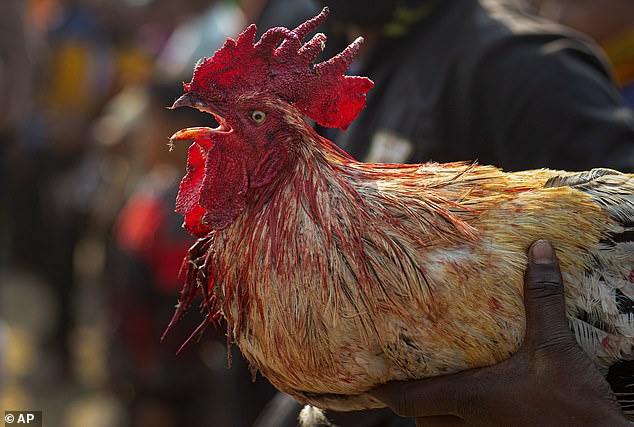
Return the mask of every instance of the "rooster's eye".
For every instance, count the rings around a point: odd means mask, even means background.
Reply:
[[[258,110],[253,110],[250,114],[250,116],[254,123],[258,125],[262,124],[266,119],[267,115],[265,112]]]

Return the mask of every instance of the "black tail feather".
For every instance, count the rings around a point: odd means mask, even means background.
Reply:
[[[611,386],[626,416],[629,420],[634,421],[634,360],[629,361],[621,361],[611,366],[608,372],[607,379]]]

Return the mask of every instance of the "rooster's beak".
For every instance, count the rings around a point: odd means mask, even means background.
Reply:
[[[199,110],[213,115],[218,121],[218,115],[215,110],[216,110],[216,105],[198,99],[196,95],[191,93],[185,93],[176,100],[170,108],[170,109],[174,109],[180,107],[191,107]]]
[[[174,109],[185,106],[188,107],[194,107],[194,105],[189,95],[189,94],[186,93],[179,97],[173,104],[170,108],[170,109]]]
[[[196,127],[184,129],[177,132],[170,138],[170,142],[181,140],[192,140],[204,146],[208,146],[213,137],[218,135],[231,133],[232,130],[224,118],[211,109],[210,105],[196,98],[196,96],[189,93],[185,93],[174,102],[170,109],[186,106],[191,107],[210,114],[214,116],[215,120],[218,122],[218,126],[214,128],[208,127]]]

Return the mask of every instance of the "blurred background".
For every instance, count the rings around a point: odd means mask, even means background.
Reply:
[[[168,137],[185,126],[210,125],[211,118],[191,109],[167,110],[191,76],[193,65],[199,57],[211,55],[229,36],[236,36],[249,23],[258,21],[261,30],[280,24],[292,28],[319,9],[308,0],[217,0],[1,0],[0,5],[0,275],[0,410],[43,410],[44,426],[93,427],[124,426],[249,426],[274,392],[261,376],[255,381],[235,347],[228,352],[223,329],[208,330],[201,341],[185,348],[177,357],[176,351],[201,319],[192,312],[162,344],[158,341],[173,312],[181,285],[178,273],[184,254],[194,240],[179,227],[183,219],[172,211],[179,182],[184,173],[186,146],[167,147]],[[618,14],[598,15],[594,7],[605,10],[606,1],[554,0],[521,3],[527,12],[565,23],[599,42],[614,65],[617,81],[634,106],[634,23]]]

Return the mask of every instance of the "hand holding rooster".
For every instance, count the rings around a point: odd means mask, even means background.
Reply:
[[[427,425],[455,426],[460,425],[539,425],[544,424],[564,426],[569,425],[628,425],[606,380],[602,377],[579,347],[566,322],[561,273],[552,246],[543,239],[532,245],[529,251],[529,263],[525,280],[525,305],[527,316],[526,338],[518,352],[509,359],[492,366],[463,372],[447,376],[408,382],[393,382],[374,390],[371,394],[403,417],[416,417]]]

